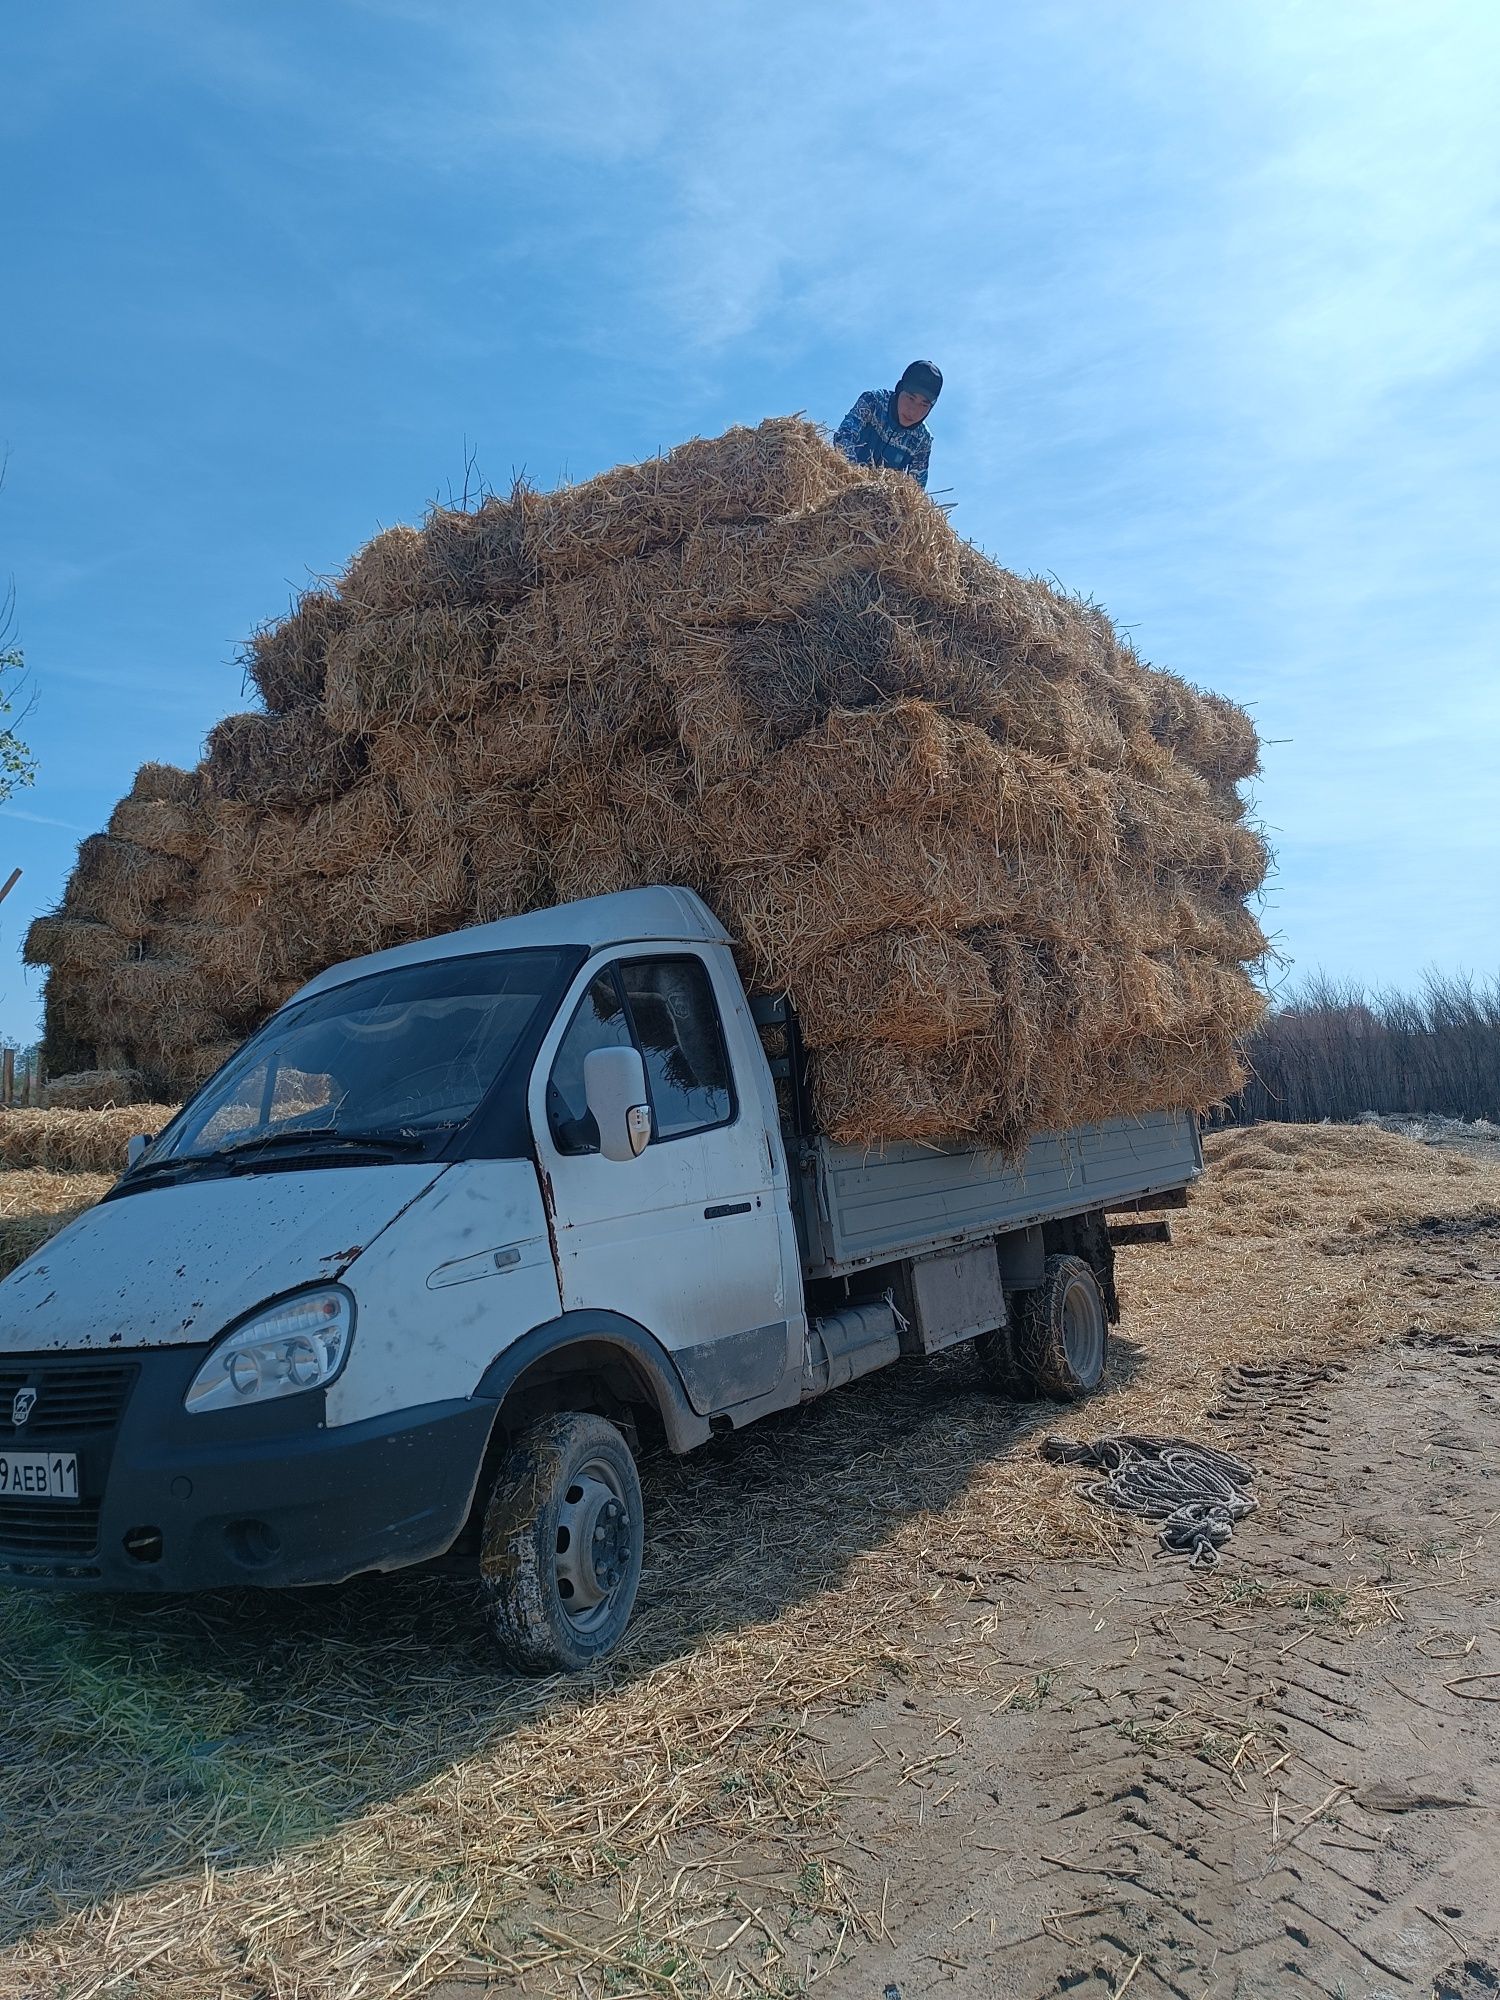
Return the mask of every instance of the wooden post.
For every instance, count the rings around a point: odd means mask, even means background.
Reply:
[[[0,1098],[6,1107],[14,1105],[15,1093],[15,1049],[7,1047],[0,1055]]]

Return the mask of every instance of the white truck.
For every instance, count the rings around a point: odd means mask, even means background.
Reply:
[[[0,1283],[0,1580],[24,1586],[148,1592],[312,1584],[442,1559],[478,1574],[485,1615],[508,1662],[534,1673],[581,1669],[616,1645],[633,1609],[645,1541],[637,1456],[657,1443],[679,1454],[887,1364],[973,1340],[1000,1388],[1075,1398],[1099,1383],[1115,1303],[1109,1212],[1179,1205],[1202,1164],[1195,1117],[1170,1112],[1039,1139],[1019,1169],[980,1152],[899,1146],[868,1154],[820,1138],[808,1118],[796,1024],[785,1005],[750,1002],[722,927],[690,891],[662,886],[578,902],[352,960],[320,974],[272,1017],[132,1161],[111,1191]]]

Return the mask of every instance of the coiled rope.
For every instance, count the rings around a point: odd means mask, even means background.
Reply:
[[[1230,1541],[1235,1524],[1255,1509],[1259,1502],[1247,1489],[1255,1476],[1253,1467],[1219,1450],[1184,1439],[1122,1434],[1085,1443],[1050,1434],[1041,1444],[1041,1454],[1052,1462],[1102,1468],[1108,1477],[1081,1482],[1078,1492],[1096,1504],[1159,1522],[1158,1541],[1167,1554],[1186,1557],[1193,1568],[1217,1567],[1222,1545]]]

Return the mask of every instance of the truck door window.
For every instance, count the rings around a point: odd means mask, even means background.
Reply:
[[[584,1089],[584,1059],[594,1049],[632,1044],[630,1029],[612,969],[599,973],[586,991],[558,1047],[546,1092],[549,1129],[560,1154],[582,1154],[598,1152],[597,1124],[587,1107]]]
[[[637,1042],[646,1065],[653,1116],[653,1140],[665,1140],[730,1122],[735,1113],[731,1074],[718,1010],[706,966],[696,958],[636,960],[618,968]]]

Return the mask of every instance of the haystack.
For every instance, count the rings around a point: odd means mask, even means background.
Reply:
[[[797,1004],[820,1118],[834,1137],[856,1143],[960,1140],[1014,1149],[1036,1130],[1166,1106],[1205,1105],[1238,1085],[1237,1043],[1261,1010],[1248,970],[1266,946],[1249,908],[1267,863],[1238,791],[1257,766],[1256,732],[1241,709],[1143,664],[1097,608],[1001,569],[965,543],[911,481],[852,469],[809,424],[777,418],[551,494],[516,491],[377,535],[340,578],[254,637],[247,662],[267,709],[219,723],[197,773],[145,766],[105,833],[86,842],[59,911],[32,927],[27,956],[50,967],[49,1020],[80,1066],[135,1067],[165,1096],[175,1095],[300,982],[337,958],[552,902],[662,880],[702,892],[735,937],[746,980]]]

